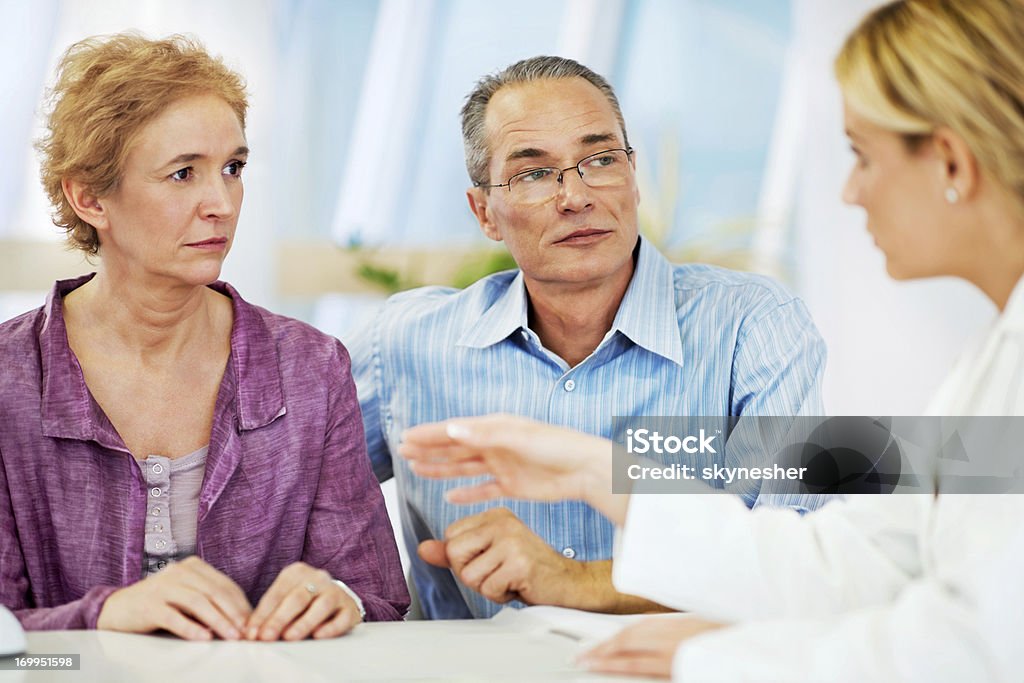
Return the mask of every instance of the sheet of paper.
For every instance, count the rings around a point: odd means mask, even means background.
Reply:
[[[607,639],[629,624],[650,617],[667,618],[683,616],[678,614],[654,615],[611,615],[551,606],[532,606],[522,609],[506,608],[493,617],[491,621],[533,632],[544,631],[583,642],[594,643]]]

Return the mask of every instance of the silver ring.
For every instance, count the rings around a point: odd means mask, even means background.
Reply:
[[[307,583],[304,588],[312,595],[316,595],[318,592],[318,588],[312,583]]]

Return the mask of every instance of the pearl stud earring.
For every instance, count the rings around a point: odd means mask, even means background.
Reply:
[[[950,204],[955,204],[959,201],[960,195],[956,188],[951,186],[945,190],[944,195],[946,201]]]

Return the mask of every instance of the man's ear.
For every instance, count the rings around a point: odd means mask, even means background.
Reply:
[[[93,194],[85,185],[78,181],[64,177],[61,184],[64,194],[70,205],[80,219],[102,232],[109,227],[109,217],[100,199]]]
[[[489,207],[488,203],[489,197],[487,190],[477,187],[472,187],[467,190],[466,195],[470,209],[476,218],[483,233],[490,239],[498,242],[503,241],[500,233],[490,217]]]
[[[979,175],[977,160],[964,139],[949,127],[940,126],[934,131],[932,138],[936,153],[943,165],[940,171],[942,175],[941,181],[944,188],[954,188],[961,198],[968,199],[975,193],[978,187]]]

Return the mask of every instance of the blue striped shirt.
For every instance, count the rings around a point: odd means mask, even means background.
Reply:
[[[672,266],[649,242],[642,240],[634,274],[608,334],[590,356],[573,368],[545,347],[528,325],[527,294],[521,273],[512,270],[486,277],[463,291],[431,286],[391,296],[372,326],[350,344],[370,457],[379,480],[396,476],[404,537],[412,564],[412,573],[425,615],[430,618],[487,617],[501,607],[455,581],[451,572],[425,564],[415,553],[419,541],[441,537],[452,522],[500,503],[455,506],[444,502],[444,492],[460,482],[426,480],[415,476],[395,453],[403,430],[419,423],[506,411],[610,438],[613,416],[820,415],[825,349],[803,303],[769,278],[698,264]],[[544,503],[501,501],[558,552],[583,561],[607,559],[612,556],[613,524],[581,502]],[[809,496],[787,502],[813,509],[819,501]]]

